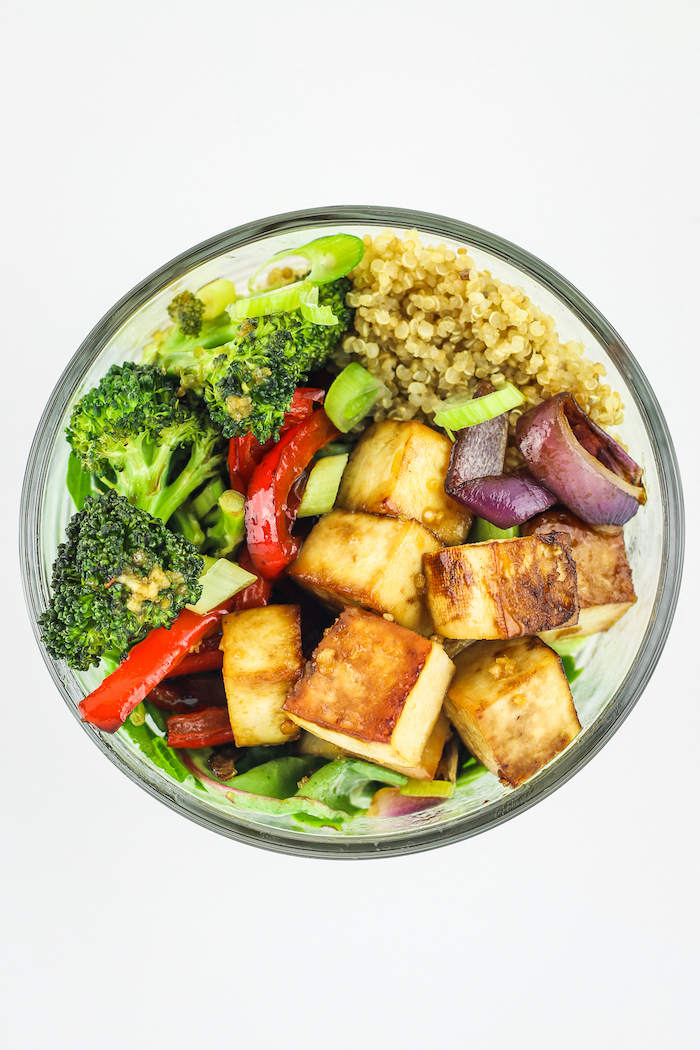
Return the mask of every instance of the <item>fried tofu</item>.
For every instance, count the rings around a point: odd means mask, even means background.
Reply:
[[[608,630],[636,601],[630,568],[626,555],[623,528],[615,526],[589,526],[567,510],[555,509],[539,515],[521,527],[523,534],[543,536],[555,532],[568,534],[571,542],[571,553],[577,568],[577,586],[580,610],[578,622],[547,633],[543,636],[545,641],[554,641],[564,638],[581,637]]]
[[[392,763],[391,768],[414,779],[430,780],[434,779],[441,761],[446,743],[452,732],[450,721],[442,709],[417,765],[411,765],[399,759]],[[306,730],[302,730],[297,746],[298,753],[319,756],[330,760],[346,757],[350,754],[347,747],[343,748]]]
[[[334,608],[358,606],[383,614],[388,613],[402,626],[427,636],[432,633],[432,625],[425,601],[422,565],[423,555],[440,550],[441,544],[431,532],[416,522],[358,512],[334,510],[320,519],[304,542],[300,554],[287,570],[290,577]]]
[[[229,714],[236,745],[240,747],[267,744],[281,744],[298,736],[298,729],[282,708],[289,690],[301,675],[304,664],[301,642],[300,609],[293,605],[271,605],[231,613],[223,618],[223,635],[221,645],[224,655],[223,676]]]
[[[516,787],[534,774],[567,746],[581,730],[568,682],[558,655],[537,637],[524,637],[506,642],[480,641],[455,657],[456,670],[444,705],[448,715],[467,747],[487,768],[504,782]]]
[[[424,752],[438,721],[443,700],[455,667],[440,646],[380,616],[355,608],[347,608],[327,632],[306,666],[302,677],[291,690],[284,705],[285,712],[300,727],[352,754],[402,772],[416,769],[429,779],[433,756],[429,754],[423,767]],[[437,739],[432,750],[437,751],[439,744]]]
[[[547,535],[488,541],[447,548],[425,557],[424,564],[428,605],[436,633],[447,638],[464,639],[505,639],[552,629],[566,623],[575,623],[578,612],[576,569],[570,553],[570,540],[567,534],[552,533]]]
[[[350,457],[340,485],[336,506],[351,511],[361,511],[418,521],[431,531],[445,545],[464,543],[474,516],[447,495],[444,487],[452,446],[449,438],[416,421],[386,420],[373,425],[364,433]]]

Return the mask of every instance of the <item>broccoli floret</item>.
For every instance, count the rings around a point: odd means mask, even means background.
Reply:
[[[229,556],[242,541],[245,535],[244,507],[245,499],[242,494],[234,490],[228,489],[220,496],[215,507],[207,515],[204,522],[206,529],[204,541],[202,548],[205,554],[215,557],[220,558]]]
[[[84,470],[99,477],[105,484],[127,498],[136,506],[166,521],[197,487],[221,471],[225,458],[225,448],[219,433],[212,424],[201,402],[190,393],[180,398],[178,379],[163,374],[156,366],[127,363],[112,367],[96,388],[88,392],[75,407],[66,433],[69,441]]]
[[[202,328],[202,320],[205,307],[204,303],[189,291],[182,291],[171,303],[168,308],[168,313],[171,319],[180,329],[185,336],[198,336]]]
[[[168,529],[162,521],[135,507],[113,491],[86,498],[84,508],[73,516],[66,530],[66,542],[60,545],[53,569],[53,595],[48,609],[39,620],[47,651],[57,659],[63,659],[72,667],[85,670],[106,655],[122,658],[130,646],[142,639],[154,627],[169,627],[186,603],[196,603],[201,593],[200,577],[204,561],[190,542]]]
[[[319,325],[305,319],[299,310],[252,318],[239,322],[229,322],[227,313],[216,323],[205,323],[198,338],[188,337],[177,327],[146,351],[145,360],[158,365],[166,372],[177,375],[182,383],[204,397],[211,417],[227,439],[250,431],[261,442],[277,435],[295,389],[311,370],[322,365],[337,346],[352,321],[353,311],[344,304],[352,284],[346,277],[319,287],[319,306],[328,305],[339,319],[336,325]]]

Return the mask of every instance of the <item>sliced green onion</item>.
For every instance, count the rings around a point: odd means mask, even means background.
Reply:
[[[229,314],[235,320],[293,311],[299,309],[305,319],[317,324],[331,326],[337,324],[338,320],[328,305],[318,306],[318,287],[305,280],[275,289],[267,289],[239,299],[229,306]]]
[[[310,473],[297,516],[304,517],[324,514],[332,510],[335,503],[343,472],[347,463],[348,453],[320,459],[312,469]]]
[[[383,383],[354,361],[344,369],[336,378],[329,389],[324,402],[324,409],[331,420],[340,431],[347,432],[363,419],[377,399],[383,389]]]
[[[424,797],[439,797],[446,798],[451,797],[454,792],[454,786],[450,781],[442,780],[427,781],[411,778],[409,778],[407,782],[400,790],[400,794],[405,796]]]
[[[225,558],[215,559],[214,565],[207,569],[200,579],[203,587],[201,596],[196,604],[186,607],[201,615],[210,611],[255,581],[257,576],[243,569],[240,565]]]
[[[223,481],[219,478],[215,478],[206,487],[195,499],[191,500],[192,509],[197,519],[201,520],[217,503],[219,498],[226,490]]]
[[[221,278],[213,281],[204,286],[197,291],[196,296],[204,305],[204,310],[202,314],[202,321],[212,320],[221,315],[236,298],[235,286],[232,281]]]
[[[475,517],[468,539],[469,542],[484,542],[496,539],[505,539],[516,538],[520,536],[520,527],[516,526],[506,529],[501,529],[482,518]]]
[[[447,430],[453,431],[481,423],[500,415],[524,403],[526,398],[512,383],[506,382],[502,387],[479,398],[471,398],[467,395],[459,395],[445,400],[435,414],[434,420],[436,424]]]
[[[247,283],[251,292],[255,291],[255,281],[261,272],[273,264],[291,257],[302,257],[311,263],[311,270],[305,279],[314,284],[328,283],[345,275],[359,263],[364,254],[364,245],[361,238],[347,234],[336,234],[318,238],[306,245],[281,251],[266,261]]]

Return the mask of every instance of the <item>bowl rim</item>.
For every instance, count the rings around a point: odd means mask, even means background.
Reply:
[[[653,673],[670,630],[682,578],[684,547],[684,512],[680,473],[668,427],[650,384],[628,347],[595,306],[576,288],[548,264],[504,238],[467,223],[437,214],[401,208],[358,205],[336,205],[283,213],[247,223],[208,238],[165,263],[130,290],[92,328],[61,375],[42,414],[29,453],[20,503],[20,564],[24,594],[34,636],[53,681],[77,721],[106,756],[137,785],[170,808],[199,824],[234,840],[284,854],[329,859],[355,859],[405,855],[460,841],[493,828],[535,805],[563,785],[598,753],[629,715]],[[81,722],[66,685],[68,670],[48,655],[41,640],[37,617],[46,605],[47,594],[39,578],[41,499],[51,454],[62,417],[84,374],[125,321],[159,291],[204,262],[268,236],[325,226],[354,224],[419,229],[421,233],[441,235],[489,252],[535,279],[570,310],[605,348],[629,387],[646,428],[659,476],[663,519],[661,570],[649,622],[637,654],[637,659],[577,748],[567,751],[534,779],[489,807],[435,826],[379,837],[317,839],[306,834],[224,821],[183,793],[154,786],[138,776],[95,728]]]

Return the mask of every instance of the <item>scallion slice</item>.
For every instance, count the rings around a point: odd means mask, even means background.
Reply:
[[[383,383],[372,375],[358,363],[352,362],[336,378],[329,389],[324,402],[324,409],[335,426],[344,433],[350,430],[363,419],[377,399],[383,389]]]
[[[186,606],[194,612],[202,615],[210,611],[255,581],[257,577],[253,574],[243,569],[240,565],[225,558],[215,559],[214,563],[200,578],[202,585],[202,593],[196,604]]]
[[[235,321],[265,315],[271,315],[300,309],[304,318],[316,324],[332,326],[339,321],[328,305],[318,306],[318,287],[305,280],[274,289],[268,289],[256,292],[248,297],[239,298],[229,306],[229,314]]]
[[[516,538],[520,536],[520,526],[514,526],[507,529],[501,529],[482,518],[476,517],[474,521],[468,538],[469,542],[485,542],[496,539],[505,539]]]
[[[447,798],[451,797],[454,792],[454,784],[449,781],[441,780],[427,781],[409,778],[406,783],[400,790],[401,795],[412,797],[434,797]]]
[[[434,422],[450,432],[485,422],[523,404],[526,400],[523,394],[511,382],[506,382],[502,387],[479,398],[471,398],[467,395],[458,395],[444,401],[435,414]]]
[[[321,458],[311,470],[301,503],[299,507],[297,517],[315,516],[327,513],[332,510],[336,500],[343,472],[348,460],[348,453]]]
[[[221,278],[208,283],[196,292],[196,296],[204,305],[202,316],[203,321],[212,320],[220,316],[235,299],[236,295],[235,285],[229,280]]]
[[[305,279],[314,284],[321,284],[333,281],[345,275],[357,265],[364,255],[364,245],[361,238],[347,234],[336,234],[318,238],[306,245],[281,251],[269,259],[256,272],[247,284],[252,293],[255,289],[255,281],[261,272],[273,264],[291,257],[301,257],[311,263],[311,270]]]

